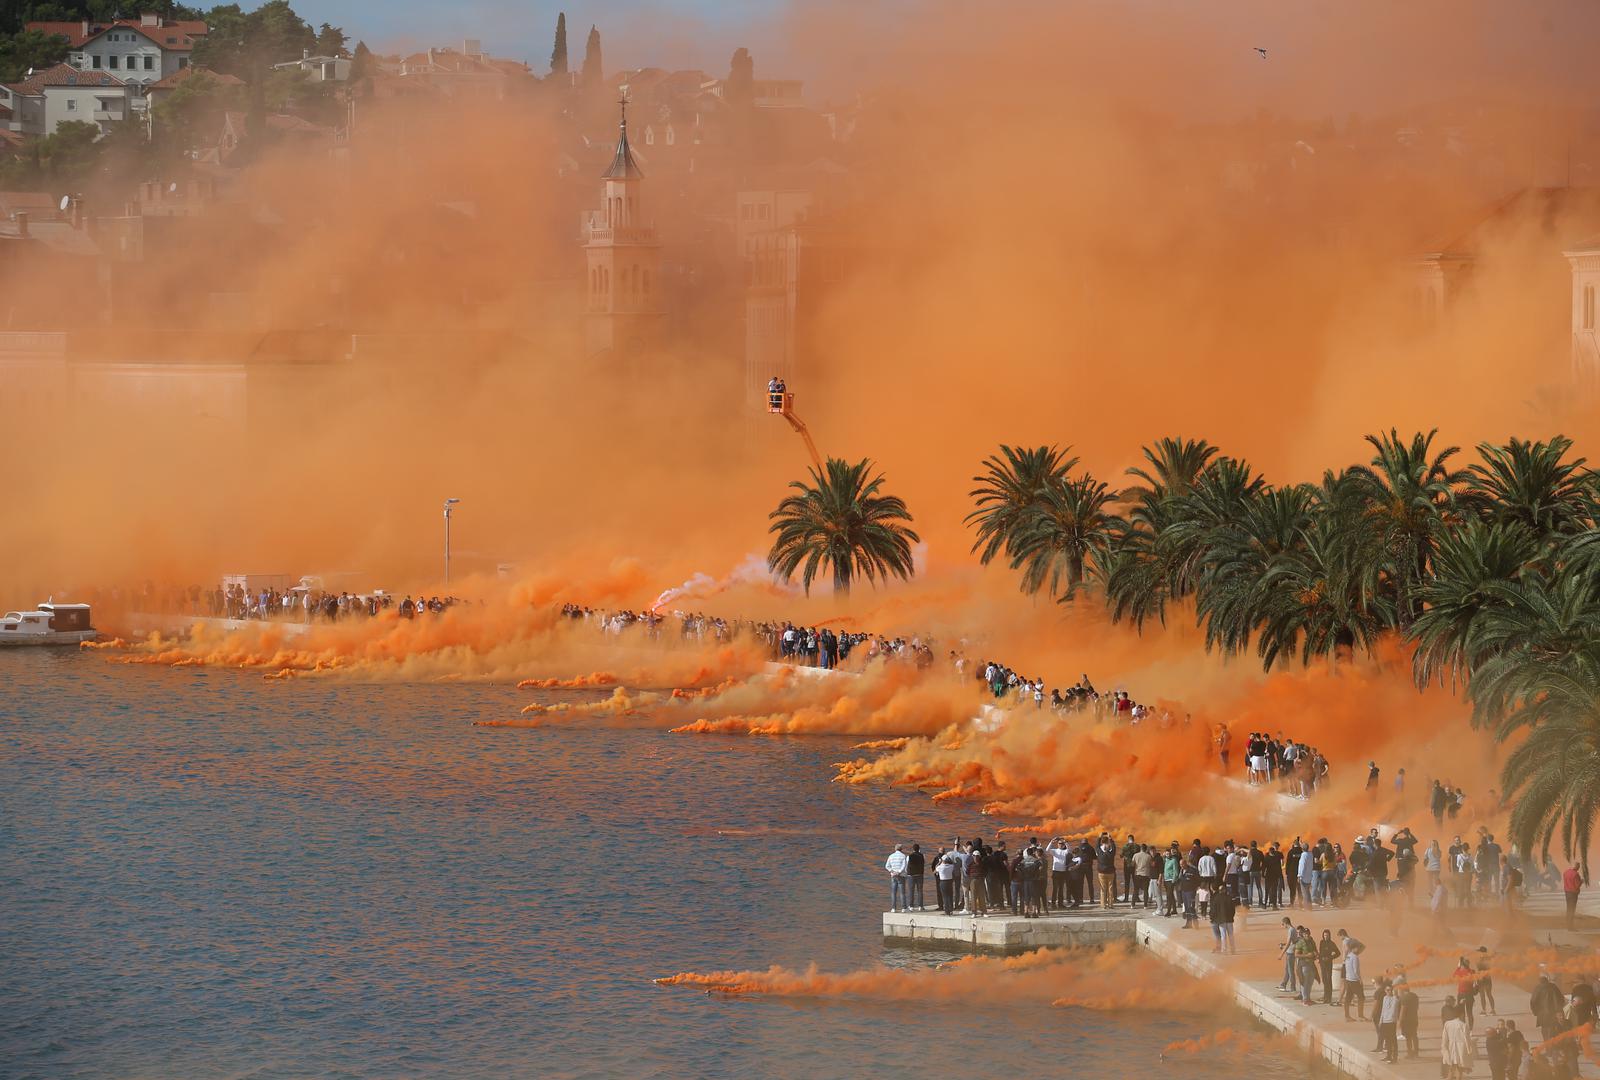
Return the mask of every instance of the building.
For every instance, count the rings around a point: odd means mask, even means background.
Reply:
[[[525,63],[494,58],[484,53],[479,39],[466,39],[460,51],[448,48],[434,48],[404,57],[400,62],[396,76],[406,82],[422,85],[443,98],[475,100],[504,100],[535,80]]]
[[[165,20],[155,14],[146,13],[135,19],[119,19],[103,23],[87,20],[72,22],[29,22],[26,29],[66,37],[69,51],[66,62],[82,71],[105,71],[138,88],[157,82],[188,65],[194,44],[208,33],[208,26],[200,20]]]
[[[9,129],[23,135],[51,135],[65,121],[80,121],[97,125],[103,134],[128,117],[130,107],[128,86],[106,71],[82,71],[64,62],[35,73],[23,82],[0,86],[0,104],[10,110]]]
[[[1597,293],[1600,289],[1600,237],[1595,237],[1575,244],[1563,253],[1571,266],[1571,361],[1575,380],[1591,388],[1600,383],[1600,339],[1597,335]]]
[[[642,200],[642,173],[629,146],[626,110],[626,98],[622,99],[619,139],[610,165],[603,174],[603,209],[588,212],[586,224],[586,265],[585,343],[587,354],[628,353],[660,341],[666,317],[660,273],[660,247],[654,227],[647,221]]]
[[[313,56],[309,50],[303,50],[302,59],[278,64],[274,66],[275,70],[288,70],[299,69],[311,82],[345,82],[349,80],[353,65],[353,58],[336,56]]]

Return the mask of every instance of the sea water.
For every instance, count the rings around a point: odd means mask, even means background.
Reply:
[[[234,669],[132,667],[78,651],[19,650],[0,653],[0,1075],[8,1077],[771,1077],[1021,1075],[1272,1078],[1306,1075],[1303,1063],[1220,1051],[1162,1061],[1163,1045],[1209,1032],[1219,1021],[1198,1013],[1095,1012],[1038,1005],[724,997],[651,983],[674,972],[797,966],[933,965],[951,954],[885,947],[879,918],[889,899],[883,860],[897,840],[933,847],[955,836],[993,835],[995,821],[911,790],[830,784],[831,763],[850,755],[848,739],[687,736],[581,723],[532,729],[474,728],[473,720],[508,718],[530,700],[575,700],[575,693],[534,695],[505,685],[366,683],[314,677],[273,683]]]

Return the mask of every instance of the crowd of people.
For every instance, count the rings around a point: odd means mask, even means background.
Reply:
[[[1442,930],[1449,908],[1497,904],[1514,914],[1529,891],[1556,888],[1565,893],[1568,928],[1573,927],[1578,896],[1586,884],[1577,865],[1562,872],[1500,845],[1487,829],[1479,828],[1475,845],[1457,834],[1446,849],[1436,839],[1425,847],[1407,826],[1385,840],[1375,828],[1353,839],[1348,850],[1329,839],[1207,844],[1196,838],[1186,847],[1175,840],[1162,847],[1141,842],[1131,833],[1120,845],[1107,830],[1094,837],[1030,839],[1009,850],[1007,840],[959,839],[928,853],[917,843],[896,845],[884,864],[891,880],[891,910],[927,910],[925,879],[935,878],[935,908],[946,915],[1039,917],[1089,906],[1147,908],[1157,917],[1181,918],[1184,930],[1210,925],[1213,953],[1236,953],[1234,926],[1240,908],[1277,911],[1343,909],[1356,902],[1386,907],[1396,933],[1402,911],[1424,903]],[[1595,986],[1582,981],[1566,996],[1546,974],[1530,1002],[1543,1042],[1533,1049],[1509,1019],[1498,1022],[1482,1040],[1493,1078],[1576,1078],[1577,1040],[1558,1037],[1595,1021]],[[1319,986],[1321,1004],[1341,1007],[1347,1020],[1368,1021],[1367,985],[1361,970],[1365,945],[1344,931],[1323,930],[1319,940],[1308,927],[1284,915],[1279,990],[1310,1005]],[[1441,1018],[1441,1067],[1448,1076],[1465,1077],[1473,1060],[1475,1012],[1495,1014],[1491,955],[1481,947],[1474,957],[1462,957],[1452,977],[1457,992],[1446,1000]],[[1377,1052],[1398,1061],[1402,1038],[1409,1056],[1418,1057],[1419,1003],[1400,964],[1373,979],[1370,1007]],[[1334,999],[1336,967],[1342,991]]]
[[[243,584],[233,583],[205,593],[208,614],[213,617],[240,620],[281,619],[306,623],[318,621],[333,622],[351,618],[374,618],[393,609],[403,619],[441,613],[461,602],[455,596],[405,597],[397,603],[393,595],[380,591],[362,594],[326,591],[304,587],[281,590],[271,586],[248,590]]]

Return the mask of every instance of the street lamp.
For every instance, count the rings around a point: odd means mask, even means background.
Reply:
[[[448,588],[450,576],[450,525],[453,507],[461,501],[459,498],[446,498],[443,508],[444,520],[444,537],[445,541],[444,554],[444,583]]]

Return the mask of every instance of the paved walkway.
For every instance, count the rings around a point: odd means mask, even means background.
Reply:
[[[1274,1026],[1290,1032],[1351,1075],[1418,1080],[1437,1078],[1440,1063],[1441,1007],[1446,996],[1456,993],[1452,973],[1461,954],[1476,960],[1479,945],[1510,958],[1534,950],[1558,950],[1563,960],[1594,954],[1597,936],[1593,930],[1571,935],[1559,927],[1562,898],[1538,897],[1531,903],[1527,924],[1514,934],[1497,925],[1498,918],[1463,912],[1442,938],[1425,910],[1404,912],[1397,931],[1386,913],[1362,909],[1241,912],[1236,925],[1236,956],[1211,954],[1213,940],[1209,925],[1183,931],[1181,919],[1149,919],[1140,922],[1141,941],[1170,960],[1198,974],[1214,971],[1238,981],[1240,1003]],[[1367,1022],[1346,1021],[1339,1005],[1321,1005],[1321,987],[1314,989],[1312,1005],[1302,1005],[1298,997],[1276,990],[1284,972],[1278,950],[1285,913],[1320,939],[1322,929],[1345,929],[1368,946],[1362,954],[1364,980],[1369,998],[1372,979],[1395,965],[1404,965],[1410,984],[1420,997],[1419,1057],[1409,1059],[1403,1039],[1400,1062],[1389,1066],[1374,1050],[1378,1042],[1370,1008]],[[1528,1006],[1529,992],[1538,979],[1536,970],[1525,975],[1502,975],[1493,980],[1497,1014],[1475,1017],[1474,1042],[1479,1058],[1478,1075],[1488,1073],[1482,1054],[1484,1032],[1501,1017],[1513,1020],[1532,1046],[1541,1040]],[[1600,1076],[1594,1064],[1584,1063],[1581,1076]],[[1557,981],[1566,989],[1573,979],[1558,974]],[[1164,942],[1186,955],[1176,957]]]

